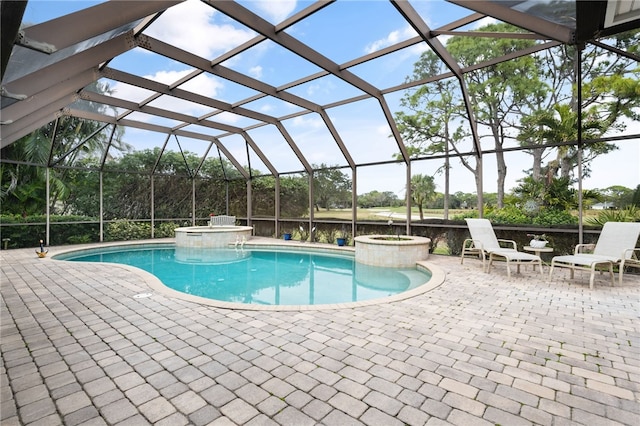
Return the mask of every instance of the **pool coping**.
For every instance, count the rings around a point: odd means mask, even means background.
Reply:
[[[381,298],[363,301],[313,305],[257,305],[220,301],[187,294],[167,287],[161,280],[151,273],[132,266],[121,264],[109,264],[109,266],[116,266],[129,271],[141,278],[151,290],[161,295],[203,305],[224,309],[235,310],[268,311],[311,311],[345,309],[352,309],[362,307],[396,302],[412,298],[430,291],[443,284],[446,276],[445,271],[434,264],[426,260],[416,262],[417,268],[431,273],[431,279],[427,282],[405,292]],[[243,244],[246,247],[273,248],[288,248],[296,250],[310,250],[334,254],[347,253],[351,254],[356,250],[352,247],[343,247],[327,244],[318,243],[300,242],[293,240],[286,241],[272,238],[260,237],[253,237]],[[71,252],[121,246],[148,246],[175,245],[175,238],[158,240],[127,241],[91,244],[71,247],[50,254],[51,256],[42,260],[57,261],[65,261],[62,259],[55,259],[55,256],[66,254]]]

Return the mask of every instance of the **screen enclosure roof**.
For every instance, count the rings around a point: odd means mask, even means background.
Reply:
[[[38,1],[2,1],[2,57],[1,144],[2,148],[60,117],[71,116],[102,123],[104,132],[121,125],[138,149],[156,147],[196,152],[204,158],[217,150],[248,179],[254,166],[272,175],[312,171],[312,164],[325,163],[351,168],[388,162],[393,155],[407,163],[411,160],[394,119],[394,105],[406,89],[440,79],[457,79],[465,101],[464,73],[562,44],[579,45],[595,43],[611,49],[599,40],[616,33],[640,27],[640,0],[578,1],[511,0],[321,1],[296,2],[293,10],[279,11],[275,6],[287,2],[146,0],[142,1],[61,2],[78,9],[40,22],[23,22],[26,7],[39,8]],[[478,22],[506,22],[523,29],[516,36],[536,41],[533,47],[501,57],[488,58],[473,67],[462,68],[446,49],[446,37],[514,37],[515,33],[482,33],[474,30]],[[407,81],[408,72],[392,68],[409,56],[414,63],[425,50],[431,50],[441,59],[444,72],[425,81]],[[375,131],[385,133],[386,143],[373,143],[365,150],[356,141]],[[479,155],[481,150],[471,107],[467,105],[474,150]],[[356,133],[345,121],[359,121],[351,117],[363,117],[362,125]],[[375,129],[363,118],[375,118],[379,124]],[[616,52],[636,59],[630,52]],[[154,137],[136,136],[146,132]]]

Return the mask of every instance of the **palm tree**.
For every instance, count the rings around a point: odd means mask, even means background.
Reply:
[[[539,141],[549,143],[569,142],[573,144],[558,146],[556,159],[549,162],[547,170],[547,180],[550,184],[552,178],[559,173],[559,177],[568,179],[577,161],[577,147],[575,143],[578,137],[578,115],[569,104],[556,104],[552,111],[538,111],[535,115],[535,119],[529,123],[532,127],[528,128],[528,133]],[[601,136],[608,126],[591,113],[587,112],[583,115],[582,128],[583,139],[595,139]],[[592,152],[592,156],[585,159],[585,163],[604,150],[612,149],[606,144],[594,144],[586,148]]]
[[[423,208],[428,201],[432,200],[435,196],[435,185],[433,176],[418,174],[411,177],[411,194],[414,205],[418,206],[420,216],[420,220],[424,220]]]
[[[46,208],[46,171],[49,167],[53,172],[49,174],[50,196],[50,204],[52,208],[60,201],[67,199],[70,194],[70,188],[66,181],[69,168],[53,168],[57,165],[74,167],[79,161],[92,156],[102,157],[109,145],[114,150],[125,152],[130,150],[130,146],[122,141],[123,130],[119,127],[110,141],[106,125],[93,121],[64,116],[57,121],[53,121],[6,147],[2,151],[2,160],[11,160],[11,164],[3,162],[0,166],[2,182],[0,196],[4,213],[32,214],[43,214]],[[108,85],[95,82],[88,86],[88,90],[109,94],[112,92]],[[106,114],[105,107],[94,103],[89,103],[88,109]]]

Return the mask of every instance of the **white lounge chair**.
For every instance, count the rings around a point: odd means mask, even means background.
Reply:
[[[571,269],[570,277],[574,278],[574,269],[590,270],[590,289],[593,289],[595,272],[596,268],[608,267],[613,287],[614,281],[613,265],[619,265],[619,282],[622,283],[624,270],[626,261],[635,262],[632,257],[640,234],[640,223],[634,222],[606,222],[595,246],[591,244],[578,244],[575,248],[573,255],[556,256],[552,258],[549,276],[552,276],[554,267],[565,267]],[[593,248],[593,253],[585,253],[584,249]]]
[[[524,263],[529,264],[538,264],[542,275],[542,262],[539,256],[518,251],[516,242],[512,240],[506,240],[497,238],[490,221],[486,219],[466,219],[467,224],[472,238],[464,241],[462,250],[461,263],[463,263],[465,255],[470,253],[477,254],[481,257],[484,272],[489,273],[494,259],[505,259],[507,267],[507,273],[509,277],[511,276],[510,267],[511,261],[517,265],[517,272],[520,273],[520,265]],[[485,269],[485,260],[488,256],[489,262]],[[511,247],[502,247],[500,243],[507,245]]]

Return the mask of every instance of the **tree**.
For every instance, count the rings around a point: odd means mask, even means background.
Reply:
[[[458,147],[458,143],[469,137],[468,128],[464,126],[465,111],[460,94],[459,86],[451,79],[437,81],[432,84],[425,85],[414,91],[410,90],[402,98],[401,105],[410,110],[413,114],[407,114],[401,111],[397,113],[395,117],[398,128],[407,145],[407,150],[411,158],[419,158],[430,154],[445,153],[444,165],[437,172],[445,172],[445,187],[443,203],[444,217],[447,220],[450,201],[449,186],[449,175],[450,163],[449,152],[452,148],[463,165],[475,175],[477,188],[481,187],[480,177],[477,171],[477,165],[472,165],[468,157],[461,156]],[[432,51],[427,51],[422,54],[420,61],[414,65],[414,72],[409,80],[420,80],[438,74],[441,70],[442,65],[438,57]],[[399,152],[395,159],[401,159]]]
[[[426,204],[435,197],[435,185],[433,176],[418,174],[411,177],[411,193],[413,204],[417,206],[419,210],[420,220],[424,220],[424,214],[423,209]]]
[[[368,193],[364,194],[358,196],[358,207],[364,208],[379,207],[391,207],[396,206],[402,204],[398,197],[394,192],[390,191],[380,192],[375,190]]]
[[[513,194],[516,205],[522,209],[528,216],[536,216],[542,209],[557,210],[571,210],[577,206],[577,196],[576,192],[570,185],[571,182],[569,178],[552,178],[551,181],[547,182],[529,176],[522,179],[518,187],[514,188]],[[590,197],[594,194],[586,193]]]
[[[490,132],[482,137],[492,137],[496,151],[498,174],[498,206],[503,204],[504,186],[507,170],[502,151],[505,141],[513,137],[515,117],[523,114],[523,107],[530,99],[544,97],[546,86],[539,80],[535,60],[528,55],[469,72],[464,77],[477,123]],[[412,114],[398,114],[399,128],[405,138],[411,153],[447,152],[450,148],[454,150],[460,142],[469,138],[468,126],[464,125],[462,120],[469,120],[464,109],[459,86],[454,80],[439,80],[424,86],[404,98],[405,106],[412,110]],[[501,39],[457,37],[453,36],[445,46],[462,68],[471,67],[487,60],[532,46],[534,42],[526,39]],[[432,52],[426,52],[414,66],[413,80],[437,75],[445,72],[444,66]],[[478,30],[493,32],[517,32],[522,30],[507,24],[491,24]],[[476,167],[462,159],[464,166],[474,174],[478,191],[481,187],[481,178]]]
[[[69,212],[65,200],[71,196],[69,175],[79,161],[92,157],[99,158],[107,154],[106,150],[109,145],[112,150],[126,152],[130,147],[122,142],[123,129],[118,127],[111,138],[111,132],[103,131],[107,128],[105,124],[73,117],[63,116],[57,120],[49,123],[1,150],[3,160],[12,160],[11,164],[3,162],[1,166],[2,176],[2,188],[0,195],[4,213],[41,214],[46,211],[46,169],[50,169],[49,177],[50,191],[50,208],[63,214]],[[86,88],[100,93],[112,93],[108,85],[95,82]],[[92,102],[85,102],[85,109],[106,114],[105,107]]]
[[[490,134],[483,136],[492,139],[496,153],[497,173],[497,203],[499,208],[503,206],[505,180],[507,173],[507,167],[502,150],[507,140],[515,137],[515,124],[522,115],[527,113],[526,106],[531,99],[538,99],[545,96],[547,86],[540,80],[537,65],[533,57],[528,55],[474,70],[464,75],[477,123],[488,130]],[[463,69],[488,60],[533,46],[535,42],[525,39],[452,37],[447,44],[447,48]],[[478,30],[492,32],[508,33],[524,31],[508,24],[501,23],[488,25]]]
[[[577,141],[578,115],[568,104],[556,104],[552,110],[538,111],[524,120],[525,128],[524,133],[531,139],[536,139],[539,143],[572,142]],[[548,162],[546,170],[546,176],[547,182],[559,173],[560,178],[571,178],[574,167],[577,163],[578,149],[574,143],[558,146],[556,159]],[[583,114],[582,127],[583,137],[587,139],[597,139],[610,127],[598,118],[594,111],[588,111]],[[588,163],[597,156],[618,148],[613,145],[602,142],[595,144],[590,144],[584,151],[583,163],[585,168],[584,175],[589,176]]]
[[[632,206],[639,207],[640,209],[640,185],[638,185],[635,189],[633,193],[631,204]]]
[[[610,203],[616,207],[622,209],[633,204],[633,198],[634,190],[620,185],[616,185],[603,189],[599,190],[602,195],[602,200]]]
[[[351,189],[352,187],[350,178],[345,174],[333,166],[328,166],[324,163],[318,166],[313,164],[314,174],[313,172],[313,179],[316,212],[323,206],[327,211],[334,206],[351,206]]]
[[[535,178],[541,178],[546,143],[565,142],[572,144],[559,147],[556,158],[550,161],[546,170],[547,178],[559,170],[562,177],[570,176],[578,161],[576,143],[578,139],[578,111],[576,86],[578,81],[576,63],[578,53],[575,46],[563,46],[545,51],[535,57],[543,79],[551,89],[546,92],[546,97],[538,100],[538,104],[531,103],[532,114],[522,120],[518,141],[524,145],[541,145],[529,151],[533,158],[532,173]],[[639,121],[640,91],[640,69],[635,61],[593,45],[588,45],[581,53],[582,85],[582,121],[583,131],[582,140],[596,139],[612,131],[622,131],[625,127],[624,119]],[[620,50],[637,51],[640,43],[640,30],[617,34],[604,42]],[[589,162],[597,156],[605,154],[617,148],[614,144],[599,142],[584,144],[583,149],[583,163],[585,176],[589,175]]]

